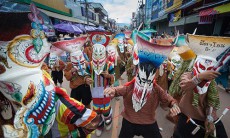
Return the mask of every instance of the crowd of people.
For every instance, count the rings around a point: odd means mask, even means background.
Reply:
[[[194,34],[188,34],[186,44],[184,35],[173,36],[169,38],[150,38],[136,31],[122,30],[110,36],[110,40],[107,46],[102,43],[94,43],[89,39],[88,35],[83,35],[62,40],[64,36],[46,38],[43,31],[38,26],[43,23],[41,18],[38,14],[36,7],[32,4],[31,7],[32,11],[28,13],[22,13],[18,14],[14,13],[10,16],[1,13],[4,22],[0,23],[5,28],[0,28],[4,37],[0,37],[1,42],[0,55],[1,59],[0,82],[0,100],[3,105],[0,109],[1,113],[0,120],[2,128],[0,130],[0,136],[5,137],[29,137],[33,138],[43,136],[45,137],[51,133],[51,137],[89,137],[92,131],[95,131],[96,136],[100,137],[104,130],[110,130],[113,122],[113,111],[111,107],[111,100],[115,97],[123,97],[123,103],[124,109],[121,114],[123,118],[119,138],[131,138],[135,136],[142,136],[146,138],[162,138],[157,122],[156,111],[159,105],[163,108],[169,108],[168,112],[167,119],[175,124],[173,138],[190,138],[211,137],[228,138],[227,134],[223,124],[217,115],[217,111],[220,107],[220,101],[219,94],[215,80],[221,74],[219,68],[226,64],[229,56],[229,47],[230,39],[226,37],[215,37],[199,36]],[[208,47],[215,50],[206,51],[199,41],[200,37],[207,42],[215,40],[222,45],[227,45],[220,47]],[[71,89],[70,96],[63,88],[63,76],[68,81]],[[60,56],[63,51],[67,52],[69,56],[66,62],[61,60]],[[121,77],[125,71],[127,74],[127,81],[124,85],[120,82],[125,78]],[[48,55],[48,63],[43,62]],[[11,23],[16,22],[20,23],[16,26]],[[15,29],[9,35],[9,30]],[[225,114],[230,108],[226,108]],[[218,60],[215,59],[222,54]]]
[[[122,34],[125,36],[126,31],[122,31],[112,36],[115,36],[107,46],[96,44],[93,45],[91,41],[87,40],[81,50],[82,54],[87,56],[89,60],[84,63],[81,67],[73,61],[74,57],[70,55],[70,61],[65,64],[65,68],[63,68],[64,76],[70,83],[71,92],[70,96],[83,103],[87,108],[91,108],[90,104],[92,99],[93,110],[102,116],[105,122],[101,122],[96,131],[96,135],[100,137],[105,124],[106,130],[110,130],[112,121],[112,111],[110,103],[111,98],[122,96],[125,110],[122,113],[123,118],[121,131],[119,137],[132,137],[135,135],[141,135],[144,137],[161,137],[155,114],[156,109],[159,103],[163,108],[170,107],[169,113],[166,118],[175,124],[175,131],[172,135],[176,138],[189,137],[195,137],[214,136],[213,130],[215,129],[217,137],[228,137],[221,121],[214,126],[214,121],[218,119],[216,112],[219,108],[219,98],[217,90],[217,86],[214,80],[221,74],[216,71],[206,71],[194,76],[193,69],[195,63],[196,55],[187,45],[183,45],[176,49],[173,49],[170,53],[165,53],[166,60],[159,64],[157,60],[151,59],[146,59],[145,55],[139,55],[139,64],[134,64],[135,49],[133,41],[129,37],[122,37],[122,41],[116,36]],[[207,93],[202,95],[198,95],[196,99],[198,103],[194,106],[194,99],[193,90],[201,81],[211,81]],[[120,80],[124,80],[120,76],[126,71],[127,75],[127,83],[122,85]],[[210,98],[209,94],[213,95],[217,98],[210,99],[217,102],[214,104],[209,103]],[[123,41],[124,51],[121,53],[119,45]],[[53,68],[52,75],[55,83],[57,77],[53,76]],[[56,63],[61,67],[59,59]],[[194,121],[199,125],[197,126],[191,122]],[[83,74],[79,69],[85,69]],[[212,113],[208,113],[212,108]],[[188,123],[188,119],[193,120]],[[194,131],[199,127],[200,130]],[[150,40],[151,44],[154,40]]]

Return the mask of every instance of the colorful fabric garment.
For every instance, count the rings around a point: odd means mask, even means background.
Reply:
[[[188,61],[183,61],[181,65],[177,71],[174,76],[174,78],[169,88],[169,94],[174,97],[180,97],[182,96],[182,92],[180,86],[177,84],[179,84],[181,75],[185,72],[189,72],[192,71],[192,67],[193,67],[194,60],[186,60]]]
[[[155,116],[155,112],[159,104],[159,102],[161,102],[163,106],[168,107],[173,107],[171,106],[177,102],[171,97],[171,96],[167,94],[167,92],[163,90],[160,86],[153,82],[153,88],[145,105],[144,105],[137,113],[133,107],[132,97],[133,95],[135,84],[136,79],[135,77],[132,81],[128,82],[123,86],[113,87],[116,93],[115,96],[122,96],[123,98],[124,109],[122,113],[122,115],[125,119],[134,124],[139,124],[143,125],[148,124],[152,124],[157,121],[156,120]]]
[[[111,99],[112,98],[107,98],[109,97],[105,98],[93,98],[93,110],[97,112],[98,113],[108,113],[111,107],[110,103]]]
[[[102,86],[105,87],[113,84],[114,82],[114,77],[113,77],[109,79],[98,77],[98,79],[96,80],[98,83],[97,82],[98,86]],[[87,64],[86,73],[91,76],[92,79],[95,80],[95,77],[96,75],[93,69],[92,61]],[[114,65],[110,62],[106,62],[105,66],[104,67],[103,71],[108,71],[109,74],[113,75],[114,73]],[[95,84],[96,83],[94,80],[93,87],[93,88],[96,87]],[[102,84],[101,82],[102,80]]]
[[[72,134],[79,133],[78,130],[79,127],[85,127],[93,122],[94,118],[95,120],[97,116],[97,113],[89,109],[85,108],[85,106],[81,103],[74,99],[69,97],[64,89],[58,88],[56,88],[56,90],[57,96],[59,100],[56,103],[56,119],[52,128],[52,136],[55,137],[60,137],[67,136]],[[95,125],[100,122],[98,121],[97,121],[93,124]],[[80,136],[85,135],[83,134],[79,134]]]

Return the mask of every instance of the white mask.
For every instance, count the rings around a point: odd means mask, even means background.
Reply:
[[[139,68],[137,75],[136,76],[136,80],[134,86],[134,90],[132,98],[133,107],[136,112],[140,110],[145,104],[146,103],[148,98],[152,92],[153,86],[153,81],[155,74],[156,69],[154,68],[152,68],[151,72],[150,70],[143,67],[142,66],[141,68],[139,64]]]
[[[79,51],[73,52],[70,54],[70,59],[73,65],[77,70],[77,71],[80,76],[84,76],[85,74],[86,65],[85,64],[85,59],[83,54],[81,50],[77,50]]]
[[[93,47],[92,60],[94,72],[98,75],[99,75],[103,72],[104,66],[106,62],[106,51],[105,46],[104,46],[100,44],[97,44],[93,45]]]
[[[108,45],[106,49],[107,51],[107,57],[110,62],[115,63],[117,58],[117,53],[115,47],[111,45]]]
[[[16,36],[13,40],[9,41],[0,41],[0,57],[4,57],[5,63],[1,62],[0,63],[4,70],[0,76],[0,90],[3,95],[12,103],[16,103],[20,106],[15,109],[16,113],[14,117],[14,125],[2,125],[3,132],[6,137],[36,137],[47,134],[51,127],[55,118],[54,95],[55,97],[54,89],[54,85],[51,78],[47,78],[47,76],[42,72],[41,67],[44,60],[48,54],[50,50],[50,46],[47,41],[44,35],[44,32],[37,28],[40,24],[36,21],[42,22],[42,18],[38,14],[36,7],[32,4],[33,13],[29,13],[29,17],[32,22],[33,29],[31,30],[30,35],[22,35]],[[15,15],[8,18],[16,19]]]
[[[118,46],[121,53],[124,53],[124,49],[125,47],[123,38],[118,38]]]

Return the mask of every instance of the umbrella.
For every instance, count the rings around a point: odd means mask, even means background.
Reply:
[[[105,31],[104,27],[102,26],[100,26],[95,30],[100,31]]]
[[[98,28],[92,26],[85,26],[86,31],[94,31]]]
[[[82,30],[82,31],[86,31],[86,30],[83,24],[73,24],[76,26]]]
[[[78,33],[79,34],[83,32],[83,31],[76,26],[72,24],[68,23],[60,23],[62,24],[58,24],[54,25],[54,28],[61,32],[74,33]]]

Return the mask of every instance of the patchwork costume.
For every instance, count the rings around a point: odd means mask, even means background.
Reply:
[[[1,8],[0,16],[2,20],[0,24],[0,29],[1,33],[0,38],[0,58],[1,56],[0,65],[3,68],[0,73],[0,91],[3,96],[0,100],[1,105],[0,114],[1,125],[0,132],[0,137],[37,138],[41,136],[45,136],[52,127],[53,137],[62,137],[66,136],[80,137],[78,136],[84,137],[96,128],[101,119],[94,111],[85,108],[85,106],[77,101],[72,99],[66,94],[65,90],[55,86],[49,74],[41,70],[42,63],[51,50],[41,26],[50,21],[44,21],[43,17],[45,16],[45,19],[50,19],[45,14],[38,11],[34,4],[30,6],[9,2],[4,2],[4,5],[9,6],[7,11],[5,13]],[[23,11],[19,13],[17,7],[22,7]]]
[[[110,86],[114,83],[114,67],[112,63],[107,61],[106,60],[106,50],[104,46],[100,44],[95,44],[93,47],[92,61],[87,65],[86,72],[87,72],[89,76],[88,77],[92,78],[93,82],[91,86],[91,90],[93,102],[93,110],[95,111],[103,117],[104,121],[100,123],[100,125],[96,130],[96,135],[99,136],[101,135],[104,125],[104,123],[106,128],[108,131],[111,127],[112,119],[112,109],[110,104],[111,98],[109,97],[105,97],[103,92],[105,88],[109,87]],[[107,72],[109,76],[107,78],[101,73],[106,72]]]

